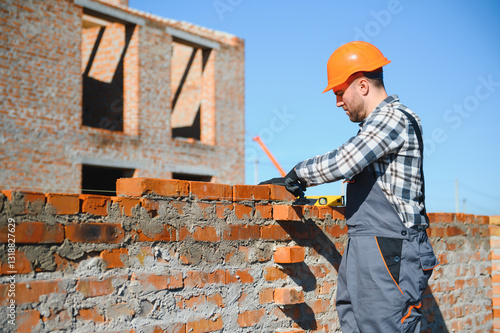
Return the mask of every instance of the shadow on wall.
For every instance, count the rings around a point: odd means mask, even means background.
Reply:
[[[299,246],[305,247],[309,247],[313,244],[313,249],[322,256],[338,271],[340,263],[342,257],[335,245],[331,240],[317,224],[309,218],[304,222],[276,221],[292,238]],[[313,309],[305,303],[285,306],[281,310],[284,314],[295,322],[302,330],[317,330],[318,326]],[[302,287],[305,292],[315,290],[317,285],[317,280],[315,275],[305,263],[296,263],[294,264],[283,264],[283,270],[298,286]]]
[[[439,306],[429,287],[425,291],[422,301],[422,308],[423,312],[421,332],[436,333],[447,333],[449,332],[446,326],[445,321],[439,308]]]
[[[338,272],[342,256],[332,241],[316,223],[310,219],[303,222],[276,221],[292,238],[299,246],[310,247],[312,238],[315,242],[313,248],[319,254],[325,258],[335,269]],[[422,304],[422,325],[421,332],[432,333],[448,333],[444,319],[435,298],[428,287],[423,297]],[[305,302],[300,304],[285,306],[281,310],[286,316],[293,320],[302,330],[316,330],[318,327],[314,312]],[[298,286],[302,287],[305,292],[315,290],[317,285],[317,280],[315,276],[307,265],[303,263],[296,263],[294,264],[282,264],[283,272],[287,274]]]

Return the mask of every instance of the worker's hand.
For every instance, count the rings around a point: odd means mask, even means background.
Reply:
[[[268,184],[280,186],[285,186],[285,178],[283,177],[279,177],[277,178],[273,178],[266,181],[261,182],[257,185],[264,185]]]
[[[275,178],[259,183],[259,185],[267,184],[271,184],[281,186],[283,186],[291,193],[296,197],[303,196],[303,192],[307,189],[305,185],[298,177],[294,169],[292,169],[285,177],[281,178]]]

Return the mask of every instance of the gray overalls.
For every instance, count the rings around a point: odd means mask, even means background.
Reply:
[[[386,197],[367,167],[347,185],[347,198],[346,215],[348,230],[348,243],[339,268],[336,305],[343,333],[360,332],[365,333],[420,332],[421,306],[421,297],[426,288],[433,269],[438,263],[425,230],[428,221],[422,221],[423,227],[406,228],[401,219]],[[427,219],[423,214],[421,219]]]

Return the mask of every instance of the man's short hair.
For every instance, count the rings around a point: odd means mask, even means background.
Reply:
[[[369,82],[377,88],[384,88],[385,90],[385,86],[383,80],[383,71],[382,67],[370,72],[362,72],[362,73]]]

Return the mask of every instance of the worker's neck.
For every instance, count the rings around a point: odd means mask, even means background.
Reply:
[[[366,117],[368,117],[371,113],[382,101],[388,97],[388,95],[384,88],[383,88],[373,91],[373,93],[367,101],[365,105],[366,107]]]

